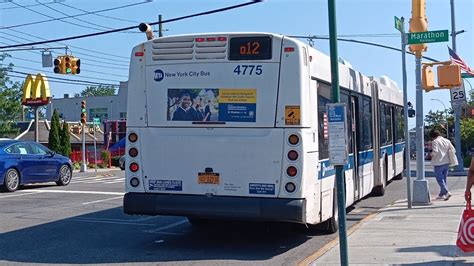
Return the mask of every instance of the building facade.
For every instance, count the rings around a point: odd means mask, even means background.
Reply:
[[[63,98],[55,98],[54,95],[50,103],[46,107],[46,118],[51,121],[51,119],[54,108],[58,111],[60,118],[71,122],[80,120],[81,108],[81,102],[86,101],[87,120],[92,122],[95,117],[100,118],[101,122],[109,120],[126,120],[128,82],[121,82],[117,94],[112,96],[73,97],[71,97],[66,93]]]

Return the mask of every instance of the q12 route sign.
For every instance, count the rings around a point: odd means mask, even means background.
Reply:
[[[348,152],[347,145],[348,141],[347,136],[346,106],[346,105],[342,103],[336,103],[334,104],[327,104],[326,108],[328,116],[328,124],[329,146],[329,160],[332,165],[344,165],[348,163]]]

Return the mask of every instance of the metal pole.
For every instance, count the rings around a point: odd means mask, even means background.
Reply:
[[[417,177],[413,184],[413,205],[427,205],[431,203],[430,195],[428,186],[428,182],[425,178],[424,151],[424,125],[423,118],[424,114],[423,109],[423,90],[421,84],[421,51],[419,54],[417,51],[416,58],[416,74],[415,72],[416,80],[416,135],[417,139],[416,146],[416,155],[417,169],[416,171]]]
[[[86,154],[85,137],[85,132],[86,126],[84,123],[82,126],[82,160],[80,172],[83,172],[87,171]]]
[[[339,234],[340,256],[340,264],[344,266],[348,266],[348,249],[346,228],[345,185],[342,165],[335,165],[336,177],[336,183],[339,223]],[[328,2],[330,46],[331,73],[332,93],[332,99],[333,103],[338,103],[340,100],[339,77],[338,55],[337,48],[337,38],[336,13],[335,0],[329,0]]]
[[[159,18],[159,37],[163,37],[163,33],[162,20],[162,16],[160,13]]]
[[[401,22],[402,26],[401,29],[401,39],[402,61],[403,87],[404,103],[404,122],[405,126],[404,130],[405,136],[405,154],[406,170],[405,177],[406,175],[407,191],[407,200],[408,208],[412,208],[411,188],[410,184],[411,180],[410,157],[410,141],[408,121],[408,104],[407,85],[406,62],[406,36],[404,26],[404,17],[401,17]]]
[[[95,122],[93,122],[94,138],[94,155],[95,169],[95,173],[97,177],[97,155],[96,138],[96,127]]]
[[[39,115],[38,106],[36,106],[35,108],[34,106],[35,118],[35,142],[39,142]]]
[[[462,171],[464,170],[462,154],[461,149],[461,138],[460,134],[461,129],[460,125],[461,107],[462,106],[453,106],[454,108],[455,122],[454,135],[456,151],[456,155],[459,163],[456,167],[455,165],[454,171]],[[454,0],[450,0],[451,14],[451,24],[452,28],[451,30],[453,51],[456,52],[456,38],[457,32],[456,34],[455,19],[455,15]]]

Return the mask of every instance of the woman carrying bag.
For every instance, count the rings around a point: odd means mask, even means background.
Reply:
[[[449,140],[441,136],[440,132],[437,130],[433,130],[430,132],[430,136],[432,139],[432,154],[431,163],[434,167],[434,172],[438,183],[440,187],[440,192],[438,195],[437,199],[447,200],[451,197],[451,193],[449,193],[447,185],[447,177],[449,166],[454,166],[458,164],[457,159],[455,153],[455,149]]]

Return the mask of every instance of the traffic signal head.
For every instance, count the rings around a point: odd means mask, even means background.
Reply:
[[[428,92],[434,89],[435,86],[434,81],[434,74],[431,66],[423,66],[422,71],[422,86],[425,91]]]
[[[59,74],[65,74],[64,61],[64,56],[58,56],[54,61],[54,73]]]
[[[437,68],[438,76],[438,86],[441,87],[449,87],[447,88],[460,87],[461,85],[462,80],[461,77],[461,70],[459,65],[452,64],[450,65],[442,65]]]
[[[86,101],[82,101],[81,104],[81,124],[85,125],[87,121],[86,105]]]
[[[65,56],[64,57],[64,70],[66,74],[71,74],[72,70],[72,59],[73,57],[67,55]]]
[[[71,67],[71,74],[80,74],[80,60],[81,59],[73,57],[75,58],[72,58]]]

